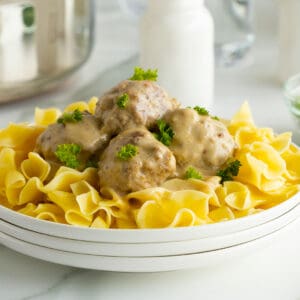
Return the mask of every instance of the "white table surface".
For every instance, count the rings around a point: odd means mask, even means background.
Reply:
[[[49,263],[25,256],[0,245],[0,299],[107,299],[146,299],[249,299],[292,300],[300,299],[300,219],[288,227],[289,228],[267,247],[245,257],[211,268],[189,270],[173,272],[141,274],[119,273],[83,270]],[[247,66],[216,71],[216,89],[214,114],[230,118],[246,98],[249,102],[258,125],[272,127],[278,132],[292,130],[296,136],[297,132],[283,102],[281,88],[276,79],[277,48],[276,43],[276,21],[270,17],[275,13],[274,2],[267,0],[256,8],[257,41],[251,54],[252,63]],[[126,75],[135,63],[135,59],[129,59],[137,53],[137,33],[135,23],[127,19],[118,9],[115,1],[110,2],[103,0],[98,2],[97,42],[90,60],[71,81],[58,91],[39,96],[32,99],[0,106],[0,126],[4,127],[10,121],[30,120],[34,105],[45,107],[51,105],[59,105],[101,93]]]

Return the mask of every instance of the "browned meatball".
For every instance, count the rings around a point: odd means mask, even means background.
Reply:
[[[58,162],[56,155],[54,154],[56,150],[58,145],[63,144],[72,144],[70,143],[78,144],[81,148],[81,158],[86,159],[93,154],[104,148],[108,143],[108,137],[101,133],[98,120],[92,115],[84,111],[82,120],[78,122],[74,123],[64,123],[66,124],[59,123],[51,124],[37,139],[35,151],[39,152],[44,158],[51,161]]]
[[[235,148],[235,142],[225,126],[222,122],[215,120],[208,116],[199,115],[195,110],[187,108],[185,109],[177,109],[166,114],[164,118],[165,122],[170,125],[174,132],[174,136],[171,144],[169,147],[175,156],[177,163],[177,172],[179,176],[183,175],[188,167],[192,166],[196,168],[204,175],[214,175],[219,168],[225,163],[227,159],[231,157]]]
[[[174,99],[169,98],[169,97],[165,90],[152,81],[140,81],[124,80],[101,97],[97,104],[95,115],[100,121],[105,131],[112,135],[116,135],[125,129],[134,128],[138,126],[143,126],[147,128],[152,128],[155,124],[157,119],[161,118],[166,112],[179,106],[178,102]],[[128,100],[124,108],[118,105],[118,98],[125,94],[128,94]]]
[[[168,178],[174,175],[176,168],[176,161],[171,151],[165,146],[156,140],[150,132],[143,128],[139,128],[135,129],[130,129],[123,132],[113,139],[103,153],[100,159],[99,166],[100,187],[108,186],[113,188],[121,194],[139,190],[151,187],[158,186]],[[136,155],[126,160],[119,159],[118,154],[122,147],[129,144],[135,146],[137,151]]]

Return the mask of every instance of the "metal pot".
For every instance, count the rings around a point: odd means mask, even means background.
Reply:
[[[30,96],[54,87],[85,62],[89,56],[93,42],[94,11],[92,0],[20,0],[12,1],[0,0],[0,102],[8,101]]]

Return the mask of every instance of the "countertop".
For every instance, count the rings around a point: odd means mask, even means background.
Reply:
[[[263,249],[258,250],[245,257],[239,258],[215,267],[172,272],[135,274],[94,271],[53,264],[22,255],[0,245],[0,299],[107,299],[173,299],[250,299],[295,300],[300,298],[300,219],[298,219],[274,241]],[[4,127],[10,121],[30,121],[34,106],[45,107],[55,105],[62,107],[69,102],[100,94],[128,74],[137,61],[137,36],[136,23],[128,18],[118,9],[117,2],[99,1],[97,25],[97,41],[90,59],[78,73],[58,90],[26,100],[0,105],[0,126]],[[273,127],[276,132],[293,131],[296,141],[299,141],[298,132],[283,102],[282,89],[276,78],[277,66],[276,22],[272,16],[276,10],[273,1],[264,1],[257,10],[256,25],[257,39],[245,65],[232,68],[216,70],[216,88],[213,114],[230,118],[239,107],[244,100],[248,100],[258,126]]]

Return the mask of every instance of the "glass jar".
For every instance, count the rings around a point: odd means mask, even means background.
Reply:
[[[149,0],[148,8],[141,22],[140,35],[140,63],[143,68],[151,68],[158,69],[158,82],[169,92],[170,96],[177,98],[183,104],[187,106],[194,106],[198,105],[207,107],[211,107],[213,100],[214,72],[214,56],[213,21],[208,10],[206,8],[203,0]]]

